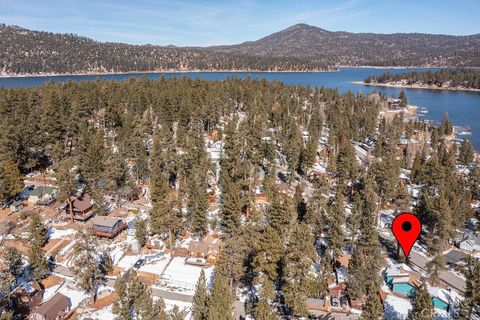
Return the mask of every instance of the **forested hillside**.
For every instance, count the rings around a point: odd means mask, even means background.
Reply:
[[[385,97],[342,94],[333,89],[290,86],[277,82],[232,78],[222,81],[181,78],[151,80],[139,78],[119,82],[105,81],[50,83],[34,88],[0,89],[0,201],[4,203],[18,194],[23,188],[23,175],[33,171],[52,171],[62,199],[68,199],[77,192],[77,182],[82,185],[82,191],[92,195],[95,215],[104,216],[106,196],[130,196],[138,186],[148,187],[150,207],[142,224],[136,221],[136,238],[158,237],[175,250],[187,235],[201,239],[214,232],[219,232],[223,244],[215,265],[212,289],[208,291],[205,276],[199,278],[192,307],[194,313],[208,320],[233,319],[225,310],[232,310],[237,287],[248,299],[248,313],[258,319],[275,319],[286,316],[307,317],[307,298],[327,299],[335,270],[342,270],[344,293],[351,301],[369,299],[362,307],[362,316],[377,320],[383,311],[379,293],[384,281],[378,276],[386,263],[377,228],[380,208],[401,212],[414,209],[425,229],[419,241],[431,258],[427,269],[433,280],[443,268],[443,254],[456,229],[463,227],[472,214],[471,200],[480,200],[480,167],[469,142],[465,140],[458,149],[452,142],[452,125],[446,116],[438,128],[418,120],[404,121],[403,113],[396,112],[391,121],[379,117]],[[151,291],[143,286],[135,289],[136,273],[128,271],[129,278],[119,276],[115,287],[119,302],[114,302],[112,313],[119,316],[157,311],[165,313],[165,308],[154,304]],[[97,249],[82,231],[74,247],[74,278],[91,280],[98,270]],[[33,278],[38,281],[49,271],[44,250],[45,234],[29,236],[28,267]],[[398,142],[425,137],[429,139],[417,143],[424,148],[413,157]],[[409,169],[412,183],[423,187],[414,197],[401,174]],[[2,288],[9,288],[17,282],[18,272],[12,276],[2,276]],[[31,230],[45,229],[38,215],[32,214]],[[83,281],[82,291],[95,293],[97,282]],[[358,146],[367,141],[374,141],[368,153]],[[457,165],[470,168],[469,173],[457,174]],[[12,315],[19,311],[5,303],[2,307]],[[271,303],[278,295],[282,296],[281,309]],[[346,251],[351,258],[348,263],[339,269]],[[403,259],[396,249],[388,253],[396,259]],[[88,259],[81,260],[80,252],[89,254]],[[85,260],[91,265],[82,268]]]
[[[444,70],[436,71],[412,72],[396,74],[389,73],[385,73],[379,76],[365,78],[365,83],[385,83],[400,82],[406,85],[433,85],[442,88],[453,88],[458,87],[474,89],[480,89],[480,70],[474,69],[442,69]]]
[[[258,40],[231,46],[224,46],[212,48],[217,51],[243,54],[247,53],[262,56],[293,57],[304,59],[317,63],[324,63],[330,65],[359,66],[480,66],[480,35],[462,36],[439,35],[415,33],[382,34],[366,33],[334,32],[303,24],[299,24]]]
[[[317,70],[325,68],[321,65],[296,58],[268,57],[262,57],[248,54],[222,53],[200,49],[167,47],[148,45],[138,46],[119,43],[102,43],[83,37],[71,34],[57,34],[46,32],[31,31],[26,29],[0,24],[0,74],[70,73],[88,73],[146,71],[161,71],[232,70],[280,71],[287,70]]]
[[[119,43],[103,43],[87,38],[71,34],[58,34],[36,31],[0,24],[0,74],[71,73],[87,73],[149,71],[245,70],[250,71],[311,71],[324,69],[328,66],[469,66],[480,66],[480,35],[460,36],[417,34],[360,34],[344,32],[333,32],[302,24],[296,25],[256,41],[243,43],[238,45],[197,48],[166,47],[151,45],[131,45]]]

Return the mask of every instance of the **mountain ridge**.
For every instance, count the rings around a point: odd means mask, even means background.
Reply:
[[[101,42],[90,38],[69,33],[57,33],[31,30],[17,26],[10,26],[0,23],[0,46],[5,49],[0,52],[0,74],[7,75],[37,74],[94,73],[165,71],[317,71],[336,66],[411,67],[480,67],[480,33],[466,36],[436,35],[421,33],[399,33],[389,34],[367,33],[355,33],[343,31],[331,31],[303,23],[294,25],[256,40],[230,45],[203,47],[178,47],[173,45],[163,46],[149,44],[133,45],[116,42]]]

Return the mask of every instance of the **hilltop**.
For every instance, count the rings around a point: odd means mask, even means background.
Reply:
[[[441,35],[417,33],[401,33],[389,34],[334,32],[304,24],[298,24],[267,36],[261,39],[236,45],[212,47],[214,51],[243,54],[247,53],[262,56],[293,57],[330,65],[363,66],[480,66],[480,34],[464,36]]]

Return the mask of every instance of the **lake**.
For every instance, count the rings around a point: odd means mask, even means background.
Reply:
[[[256,78],[265,78],[269,80],[276,80],[291,84],[336,88],[343,93],[347,91],[368,93],[373,92],[382,92],[390,96],[399,94],[401,89],[397,88],[364,86],[352,84],[353,81],[361,81],[370,75],[378,75],[388,71],[394,73],[413,71],[420,71],[425,69],[382,69],[360,68],[341,68],[339,72],[309,72],[305,73],[287,72],[276,73],[248,72],[202,72],[180,73],[118,74],[113,75],[61,76],[27,77],[0,78],[0,87],[26,87],[37,86],[49,81],[55,81],[60,82],[93,80],[97,79],[120,80],[135,77],[147,77],[151,79],[179,77],[202,78],[209,80],[220,80],[233,76],[241,78],[249,77]],[[447,112],[453,124],[461,126],[469,126],[473,136],[468,136],[476,150],[480,150],[480,92],[467,92],[415,89],[404,89],[407,95],[410,104],[416,105],[428,109],[428,113],[425,118],[437,122],[441,121],[443,114]]]

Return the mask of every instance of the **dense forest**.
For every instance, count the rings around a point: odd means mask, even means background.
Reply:
[[[255,41],[251,41],[236,45],[215,47],[211,48],[217,51],[244,54],[254,54],[260,56],[293,57],[327,65],[354,66],[392,66],[469,67],[480,67],[480,34],[468,36],[457,36],[416,33],[405,33],[385,34],[365,33],[335,32],[304,24],[298,24]]]
[[[34,88],[0,89],[0,188],[1,202],[16,195],[21,174],[50,167],[56,172],[57,182],[65,200],[75,191],[72,181],[79,177],[95,200],[97,214],[102,215],[102,195],[126,193],[133,186],[146,183],[150,184],[152,206],[146,228],[149,234],[158,234],[172,243],[187,231],[200,238],[213,229],[221,230],[224,245],[215,268],[215,278],[211,289],[206,288],[204,276],[200,278],[193,304],[195,319],[224,320],[232,317],[224,310],[230,310],[234,299],[232,288],[242,287],[247,289],[247,312],[257,319],[277,319],[280,313],[270,303],[280,295],[285,306],[283,314],[307,316],[307,297],[322,298],[327,294],[328,276],[336,267],[345,247],[353,248],[345,286],[351,300],[367,299],[362,311],[365,319],[376,319],[382,314],[382,304],[378,295],[382,281],[378,275],[384,264],[376,225],[378,208],[384,206],[400,211],[411,209],[411,197],[399,176],[401,168],[411,168],[413,181],[425,186],[414,209],[426,228],[421,238],[433,260],[427,268],[434,277],[443,268],[442,253],[456,228],[462,227],[471,215],[470,199],[480,200],[480,167],[474,161],[473,149],[466,140],[458,150],[455,145],[447,148],[445,138],[453,132],[447,116],[439,127],[431,127],[420,121],[405,122],[400,113],[390,122],[377,118],[384,99],[377,95],[370,96],[339,94],[337,90],[286,85],[279,82],[232,78],[222,81],[181,78],[151,80],[140,78],[118,82],[104,81],[50,83]],[[127,319],[130,311],[154,313],[141,319],[159,319],[145,288],[136,288],[136,275],[132,273],[127,277],[119,277],[116,287],[119,297],[113,308],[119,319]],[[405,153],[393,158],[400,136],[412,137],[416,131],[431,133],[431,143],[409,164]],[[377,140],[372,159],[360,166],[353,143],[373,137]],[[211,176],[216,177],[220,191],[220,209],[216,215],[208,215],[208,183]],[[32,270],[40,276],[45,265],[41,246],[34,245],[29,257]],[[221,141],[223,151],[217,169],[207,154],[208,141]],[[75,250],[95,257],[87,236],[82,236]],[[280,168],[286,184],[296,189],[292,197],[279,191],[278,176]],[[308,175],[319,157],[327,163],[325,174]],[[269,202],[261,207],[254,202],[257,186],[263,189]],[[472,168],[470,175],[460,176],[455,173],[457,163]],[[324,152],[317,154],[322,139]],[[146,295],[143,301],[132,298]]]
[[[200,49],[168,47],[149,45],[138,46],[119,43],[103,43],[71,34],[60,34],[32,31],[16,27],[0,24],[0,74],[66,73],[154,71],[238,70],[273,71],[296,70],[294,71],[325,69],[323,65],[298,58],[264,57],[246,54],[220,53]]]
[[[437,71],[430,71],[399,73],[395,74],[388,72],[378,76],[368,77],[365,80],[366,83],[382,83],[401,82],[405,85],[423,85],[436,86],[440,88],[457,87],[476,89],[480,89],[480,70],[474,69],[444,69]]]
[[[147,45],[131,45],[111,42],[103,43],[87,38],[71,34],[58,34],[24,29],[19,27],[0,24],[0,70],[1,74],[78,73],[130,72],[135,71],[207,71],[211,70],[266,71],[313,71],[326,69],[330,66],[448,66],[465,67],[480,66],[480,35],[458,36],[420,34],[360,34],[344,32],[333,32],[302,24],[296,25],[258,40],[230,46],[219,46],[199,48]]]

